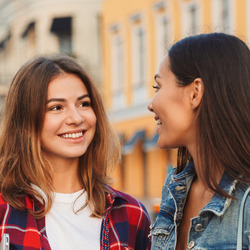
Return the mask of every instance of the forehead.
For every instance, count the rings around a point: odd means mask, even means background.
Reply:
[[[49,82],[47,94],[49,99],[51,95],[55,96],[59,96],[61,95],[66,96],[84,94],[88,94],[88,91],[83,81],[77,76],[73,74],[65,73],[63,73],[53,79]]]
[[[157,72],[158,73],[159,73],[167,68],[169,68],[169,58],[168,54],[164,56],[161,61],[158,67]]]
[[[156,75],[157,75],[161,76],[166,74],[167,72],[171,71],[170,68],[169,56],[167,55],[165,56],[164,56],[160,63],[159,67],[158,67]]]

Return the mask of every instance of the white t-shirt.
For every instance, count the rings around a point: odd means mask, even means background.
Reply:
[[[86,199],[86,193],[82,194],[77,200],[77,197],[83,192],[82,190],[75,193],[70,194],[54,193],[54,201],[51,209],[49,213],[45,216],[46,230],[49,242],[52,250],[76,250],[95,250],[100,249],[100,239],[101,227],[102,219],[90,217],[91,212],[88,206],[82,210],[76,213],[73,211],[77,211],[85,203]]]

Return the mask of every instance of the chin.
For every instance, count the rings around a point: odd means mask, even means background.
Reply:
[[[160,148],[163,149],[172,149],[177,148],[179,147],[174,144],[172,144],[168,142],[164,141],[164,142],[160,140],[158,140],[158,143],[157,143]]]
[[[161,142],[163,141],[158,140],[158,143],[157,143],[160,148],[162,149],[166,149],[169,147],[165,144],[167,143]]]

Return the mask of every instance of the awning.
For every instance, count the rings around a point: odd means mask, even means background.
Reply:
[[[144,151],[149,151],[155,148],[157,145],[158,140],[159,136],[157,132],[156,132],[154,136],[153,137],[149,139],[144,141],[143,147]]]
[[[124,155],[132,153],[137,143],[140,141],[143,143],[143,151],[146,152],[150,151],[156,148],[158,148],[157,144],[159,136],[157,132],[150,138],[146,138],[145,131],[146,130],[139,130],[141,131],[137,131],[129,141],[125,142],[125,143],[123,146],[123,153]],[[120,140],[124,141],[124,137],[121,137],[121,134],[120,136]]]
[[[135,133],[135,134],[130,141],[126,142],[123,146],[123,154],[129,154],[133,151],[135,146],[138,141],[142,141],[143,143],[145,136],[145,131],[143,130],[141,130]]]
[[[32,23],[29,23],[25,29],[22,34],[22,38],[24,38],[28,35],[29,31],[30,31],[35,28],[35,22],[30,22]]]
[[[10,32],[5,38],[0,41],[0,49],[3,49],[10,38],[11,37]]]
[[[50,31],[57,34],[66,34],[71,35],[72,25],[72,17],[63,17],[61,18],[54,18],[52,23]]]

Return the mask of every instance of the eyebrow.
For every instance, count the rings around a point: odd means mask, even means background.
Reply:
[[[46,102],[47,104],[51,102],[66,102],[66,99],[62,98],[52,98],[50,99]],[[78,101],[88,97],[90,96],[88,94],[84,94],[84,95],[77,97],[77,99]]]
[[[155,74],[154,79],[156,82],[158,77],[159,78],[160,78],[159,74]]]
[[[78,101],[87,97],[89,97],[89,95],[87,94],[85,94],[77,98]]]

